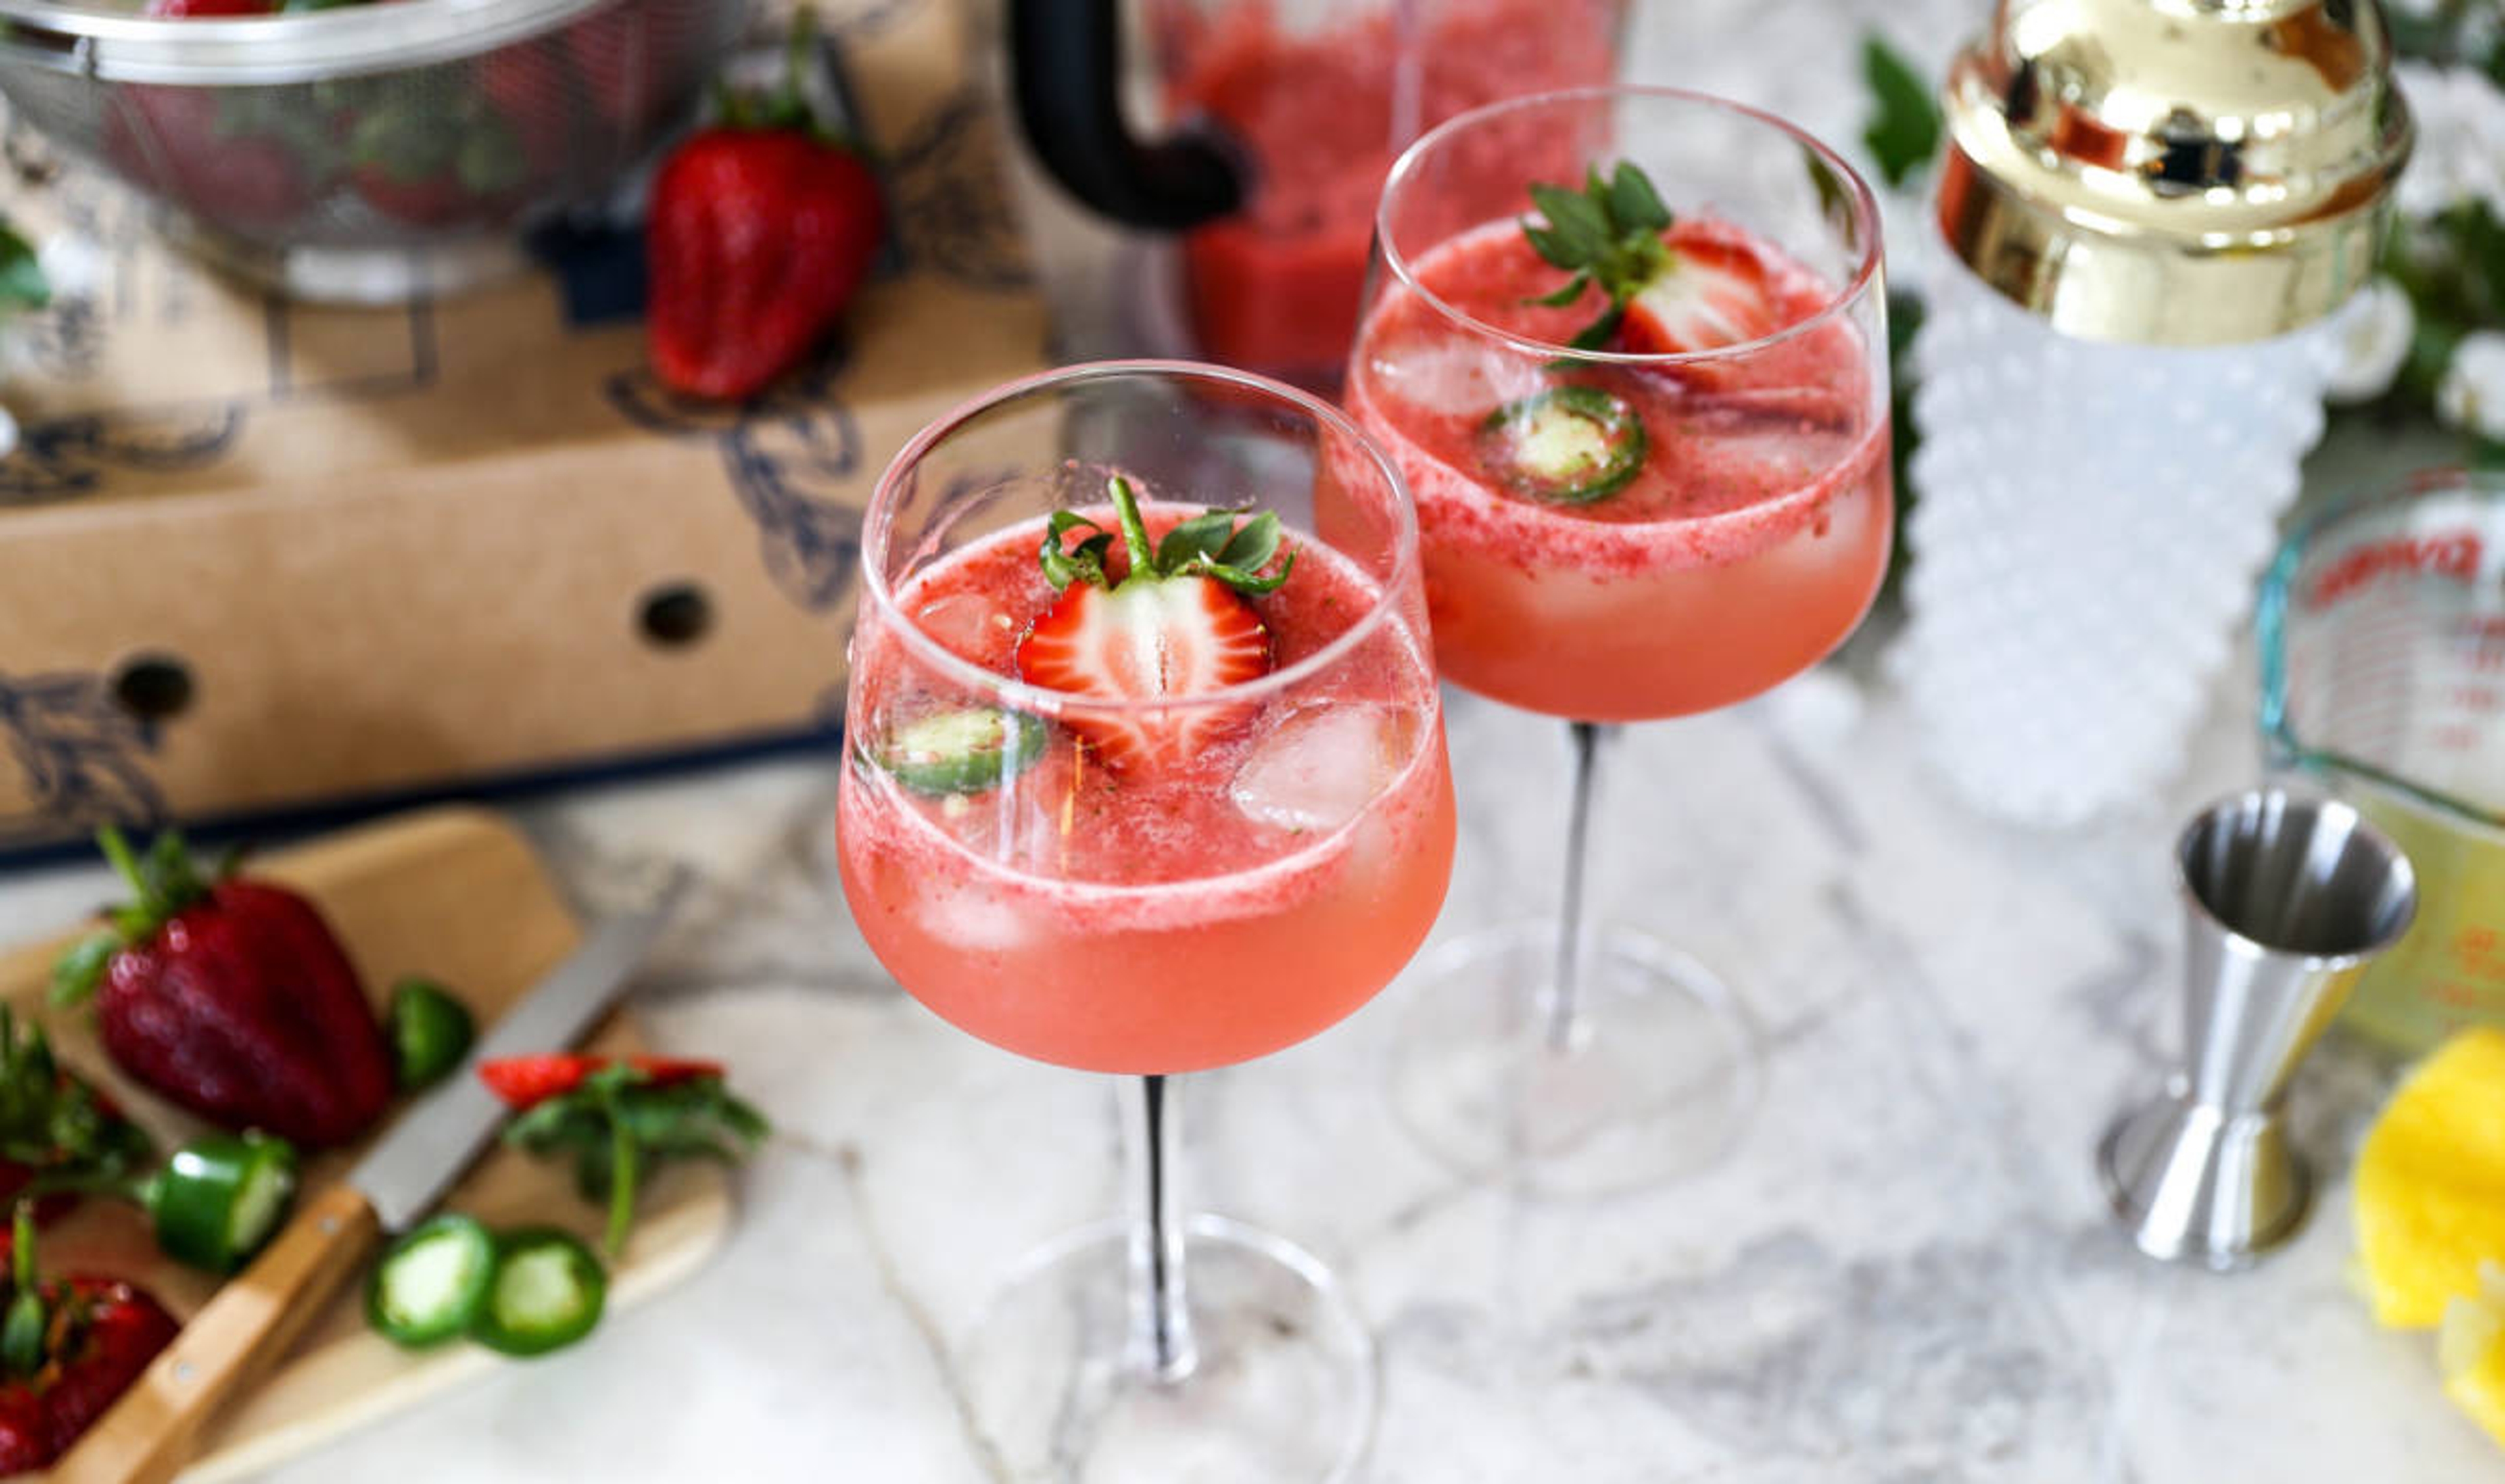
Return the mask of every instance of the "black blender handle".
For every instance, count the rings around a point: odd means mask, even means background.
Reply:
[[[1055,179],[1083,204],[1120,224],[1147,230],[1177,230],[1230,214],[1242,205],[1246,188],[1235,156],[1208,135],[1186,131],[1156,142],[1144,142],[1130,133],[1119,103],[1121,76],[1121,0],[1007,0],[1010,84],[1021,127],[1039,159]]]

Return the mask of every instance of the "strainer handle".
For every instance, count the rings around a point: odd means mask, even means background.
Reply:
[[[1031,147],[1049,173],[1085,205],[1120,224],[1148,230],[1178,230],[1235,212],[1245,195],[1234,151],[1212,133],[1189,129],[1150,143],[1131,133],[1120,107],[1121,53],[1119,0],[1007,0],[1009,69],[1018,119]]]

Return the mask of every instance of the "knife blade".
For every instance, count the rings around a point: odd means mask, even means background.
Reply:
[[[411,1104],[347,1176],[347,1182],[364,1194],[386,1233],[404,1230],[434,1206],[448,1185],[471,1164],[509,1112],[471,1072],[478,1063],[507,1056],[539,1053],[572,1046],[618,999],[631,973],[669,920],[692,878],[688,866],[673,865],[646,906],[605,919],[576,951],[495,1024],[460,1069]]]
[[[505,1111],[468,1070],[485,1059],[569,1047],[617,1003],[630,976],[685,894],[692,874],[683,866],[672,866],[646,906],[605,920],[571,956],[500,1019],[457,1074],[411,1105],[342,1183],[310,1194],[251,1264],[225,1284],[52,1472],[53,1484],[169,1484],[194,1451],[199,1431],[224,1402],[284,1352],[332,1295],[353,1279],[388,1232],[404,1229],[435,1203],[487,1143]]]

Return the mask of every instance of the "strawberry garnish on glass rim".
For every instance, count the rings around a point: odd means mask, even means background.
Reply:
[[[1595,285],[1608,298],[1605,309],[1568,342],[1574,349],[1651,354],[1691,353],[1744,343],[1770,336],[1784,326],[1763,261],[1743,242],[1675,229],[1674,217],[1640,167],[1622,160],[1605,181],[1594,165],[1581,192],[1545,184],[1531,185],[1530,194],[1545,223],[1522,222],[1525,237],[1542,259],[1573,275],[1558,290],[1534,301],[1556,308],[1571,304]]]
[[[1151,544],[1130,482],[1116,475],[1108,483],[1128,563],[1118,583],[1106,571],[1114,534],[1075,512],[1054,512],[1039,554],[1044,577],[1061,596],[1030,625],[1015,654],[1018,675],[1030,685],[1084,696],[1135,701],[1204,694],[1256,679],[1271,669],[1270,636],[1246,597],[1273,592],[1288,579],[1296,553],[1283,549],[1281,523],[1275,513],[1212,510],[1180,522]],[[1224,709],[1200,706],[1114,715],[1094,712],[1062,719],[1104,761],[1118,768],[1182,760],[1196,752],[1232,718]],[[1089,533],[1072,547],[1066,535],[1081,527]]]

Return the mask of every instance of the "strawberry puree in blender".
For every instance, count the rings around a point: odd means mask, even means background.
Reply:
[[[1186,234],[1183,247],[1188,306],[1202,353],[1215,361],[1284,373],[1317,384],[1336,383],[1357,323],[1374,209],[1391,164],[1409,141],[1446,118],[1503,96],[1608,81],[1614,73],[1615,0],[1403,0],[1317,30],[1283,26],[1266,3],[1229,4],[1211,18],[1188,0],[1178,0],[1164,12],[1165,50],[1182,63],[1169,68],[1173,107],[1216,119],[1254,159],[1254,192],[1245,212]],[[1531,152],[1488,164],[1522,178],[1561,178],[1574,166],[1554,141],[1535,141]]]
[[[1526,709],[1589,722],[1646,720],[1713,710],[1766,690],[1820,659],[1857,626],[1886,573],[1892,512],[1887,408],[1866,372],[1861,332],[1844,315],[1816,318],[1835,288],[1725,224],[1687,219],[1669,240],[1745,244],[1761,260],[1788,331],[1761,349],[1723,360],[1547,370],[1547,357],[1500,345],[1464,327],[1406,284],[1388,291],[1361,334],[1347,394],[1352,412],[1386,445],[1409,481],[1418,504],[1434,649],[1444,675],[1470,689]],[[1543,505],[1500,487],[1481,460],[1479,427],[1493,409],[1561,383],[1592,384],[1624,400],[1642,419],[1650,450],[1634,481],[1587,505]],[[1459,315],[1535,340],[1561,344],[1605,306],[1598,290],[1562,308],[1526,303],[1566,277],[1536,257],[1512,220],[1483,225],[1424,254],[1412,267],[1415,281]]]
[[[977,1037],[1031,1058],[1106,1073],[1174,1074],[1247,1060],[1298,1042],[1337,1022],[1378,992],[1416,949],[1440,907],[1454,845],[1454,810],[1431,667],[1415,628],[1393,618],[1309,676],[1247,699],[1214,743],[1182,764],[1113,771],[1056,724],[1039,762],[1003,788],[938,800],[901,788],[864,755],[883,719],[852,718],[854,755],[842,774],[840,867],[864,936],[884,964],[933,1011]],[[1041,521],[1005,530],[934,563],[900,589],[899,608],[961,657],[1006,677],[1026,625],[1054,600],[1036,566]],[[1253,601],[1281,669],[1324,649],[1375,605],[1380,588],[1352,563],[1302,533],[1289,533],[1297,562],[1284,586]],[[880,679],[860,693],[896,696],[904,710],[977,702],[908,657],[895,635],[864,629],[856,661]],[[1152,534],[1187,513],[1172,505],[1147,509]]]

